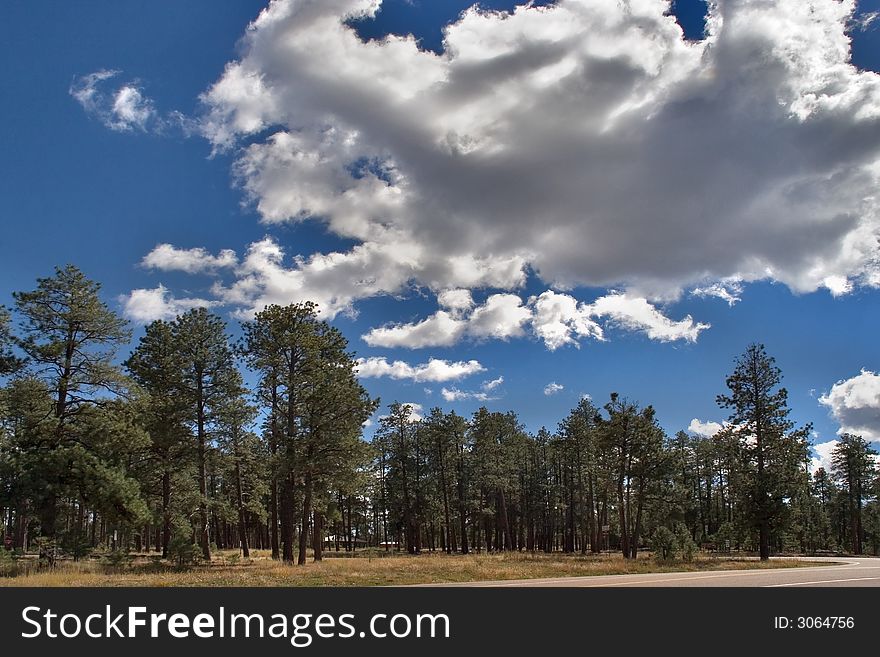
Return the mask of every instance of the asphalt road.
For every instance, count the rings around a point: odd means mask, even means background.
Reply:
[[[851,558],[833,558],[811,557],[808,561],[829,562],[829,565],[759,570],[737,570],[574,577],[566,577],[500,581],[486,581],[433,586],[509,587],[825,587],[880,586],[880,558],[863,557]]]

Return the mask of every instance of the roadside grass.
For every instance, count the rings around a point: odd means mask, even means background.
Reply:
[[[751,558],[700,554],[691,562],[678,561],[663,563],[646,554],[635,560],[626,560],[617,555],[582,555],[511,553],[461,555],[425,554],[414,556],[398,554],[387,556],[380,552],[363,552],[347,559],[329,555],[321,562],[295,566],[272,561],[267,553],[256,551],[253,559],[239,559],[236,552],[218,552],[211,562],[182,568],[145,556],[135,557],[125,565],[111,565],[97,561],[61,561],[52,570],[28,569],[18,576],[0,578],[0,586],[93,587],[118,586],[151,587],[202,587],[225,586],[240,587],[311,586],[334,587],[400,585],[583,576],[771,568],[786,568],[829,564],[793,559],[774,559],[767,563]]]

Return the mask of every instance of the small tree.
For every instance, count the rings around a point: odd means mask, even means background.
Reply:
[[[199,559],[201,550],[192,540],[192,528],[190,523],[186,522],[179,518],[175,518],[172,524],[170,541],[168,547],[168,559],[176,564],[180,568],[196,563]]]
[[[651,547],[657,560],[666,562],[674,559],[677,551],[677,543],[676,534],[671,531],[668,527],[661,525],[653,532],[650,542]]]
[[[684,561],[689,563],[693,561],[697,551],[697,546],[692,537],[690,532],[683,523],[678,523],[675,530],[676,547],[678,556]]]

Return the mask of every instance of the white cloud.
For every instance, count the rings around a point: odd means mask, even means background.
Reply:
[[[839,275],[828,275],[823,281],[822,285],[835,297],[844,296],[852,292],[854,286],[852,281],[845,276]]]
[[[468,400],[485,401],[493,399],[488,393],[480,391],[469,391],[461,390],[455,387],[449,388],[443,387],[441,390],[441,394],[444,400],[448,402],[452,402]]]
[[[405,347],[414,349],[432,346],[440,347],[455,345],[464,334],[467,326],[467,322],[457,318],[447,311],[441,310],[433,315],[419,322],[407,324],[394,324],[372,329],[361,338],[369,345],[376,347]]]
[[[188,273],[196,273],[215,270],[219,268],[225,268],[234,267],[237,263],[237,258],[235,252],[231,250],[223,250],[215,257],[202,248],[181,249],[166,243],[158,245],[141,260],[144,267],[158,269],[164,271],[182,271]]]
[[[487,391],[491,391],[503,384],[504,380],[504,376],[500,376],[497,378],[492,380],[486,381],[481,386],[483,390]]]
[[[468,319],[468,335],[477,338],[492,338],[504,340],[525,335],[523,326],[531,316],[530,310],[524,306],[520,296],[513,294],[493,294],[487,298],[484,304],[475,308]]]
[[[880,375],[868,370],[863,369],[860,374],[851,378],[839,381],[833,385],[830,391],[819,398],[819,402],[829,408],[832,416],[840,425],[839,433],[845,432],[861,435],[865,440],[880,441]]]
[[[504,383],[504,376],[500,376],[492,380],[483,381],[478,391],[474,391],[462,390],[456,387],[446,388],[441,388],[441,394],[446,401],[451,402],[468,400],[485,401],[491,401],[499,398],[490,394],[496,390]]]
[[[464,303],[451,310],[441,310],[419,322],[389,325],[372,329],[362,337],[370,346],[418,348],[433,346],[452,346],[464,337],[479,339],[491,338],[506,339],[524,335],[523,326],[532,314],[518,295],[511,294],[493,294],[481,305],[474,308],[472,302],[469,314]],[[450,309],[450,297],[441,295],[440,305]]]
[[[707,285],[704,287],[697,287],[691,290],[691,295],[699,297],[716,297],[726,302],[731,307],[740,301],[743,290],[741,281],[735,279],[731,280],[719,281]]]
[[[470,291],[466,289],[456,289],[452,290],[447,290],[440,292],[437,296],[437,301],[439,306],[451,312],[454,316],[458,316],[472,309],[474,305],[474,302]]]
[[[690,315],[679,321],[670,320],[643,298],[635,298],[625,294],[611,294],[601,297],[586,307],[590,315],[596,317],[607,317],[615,324],[628,330],[642,331],[651,339],[664,342],[668,341],[683,340],[690,342],[696,342],[700,332],[708,328],[708,324],[695,322]]]
[[[703,437],[710,438],[723,428],[723,424],[712,421],[702,421],[694,417],[691,421],[688,427],[688,431],[693,434]]]
[[[548,349],[555,350],[566,344],[578,344],[577,339],[582,337],[604,340],[602,328],[590,318],[590,313],[581,306],[575,298],[567,294],[556,293],[548,290],[532,300],[534,315],[532,322],[535,334],[544,342]]]
[[[409,253],[405,244],[392,245],[365,244],[345,253],[336,252],[325,254],[317,253],[308,257],[296,256],[289,267],[285,262],[285,251],[273,238],[267,237],[250,245],[242,261],[235,270],[235,280],[228,286],[218,283],[212,292],[224,302],[241,307],[241,315],[249,315],[267,305],[276,304],[283,305],[308,300],[317,303],[322,317],[331,319],[340,312],[351,312],[354,300],[385,294],[400,292],[409,280],[406,262]]]
[[[161,284],[152,289],[134,289],[127,295],[120,296],[120,301],[123,305],[124,316],[139,324],[147,324],[156,320],[170,320],[192,308],[214,306],[217,302],[199,298],[176,298]]]
[[[115,131],[148,130],[158,119],[152,100],[144,95],[135,82],[121,85],[112,91],[107,91],[105,83],[119,75],[119,71],[104,69],[87,75],[75,77],[69,89],[70,96],[77,100],[87,113],[97,118],[108,128]]]
[[[151,100],[143,96],[138,88],[131,86],[123,86],[113,95],[112,114],[115,119],[114,128],[125,130],[136,127],[143,130],[149,120],[155,113]]]
[[[427,363],[416,365],[411,365],[403,361],[394,361],[390,363],[385,357],[357,358],[357,368],[359,377],[368,378],[389,377],[393,379],[407,379],[416,382],[443,382],[457,380],[486,370],[477,360],[451,362],[441,359],[431,358]]]
[[[603,318],[659,339],[695,339],[702,325],[667,321],[653,313],[646,300],[672,299],[687,288],[734,303],[741,284],[769,278],[802,293],[824,287],[840,295],[860,285],[880,285],[877,250],[880,216],[875,192],[880,174],[880,76],[851,66],[848,30],[855,8],[854,0],[745,0],[711,3],[706,40],[687,42],[664,0],[640,0],[626,3],[562,0],[550,7],[520,7],[511,14],[470,10],[446,30],[444,55],[422,51],[410,36],[363,43],[345,21],[376,14],[379,0],[280,0],[271,4],[244,34],[240,60],[229,63],[220,79],[204,94],[203,133],[217,149],[237,149],[236,177],[266,223],[322,220],[331,233],[359,243],[349,252],[309,256],[288,270],[277,263],[242,274],[229,293],[256,308],[267,299],[285,299],[318,291],[329,314],[367,296],[401,293],[412,281],[436,292],[481,288],[512,291],[524,284],[526,267],[557,289],[585,286],[628,290],[596,307],[597,315],[540,323],[549,346],[602,335],[587,320]],[[445,327],[421,327],[445,337],[470,307],[447,305]]]
[[[551,396],[556,394],[564,389],[564,386],[555,382],[551,382],[544,387],[543,392],[544,396]]]
[[[876,11],[871,12],[865,12],[853,17],[853,22],[856,29],[863,31],[868,30],[876,21],[879,16],[880,18],[880,12]]]
[[[603,296],[590,303],[579,302],[573,296],[548,290],[524,303],[519,296],[512,294],[496,294],[489,296],[484,304],[475,307],[468,313],[462,309],[454,313],[442,309],[425,319],[417,322],[390,325],[373,329],[362,337],[370,346],[416,348],[450,346],[464,338],[483,339],[487,338],[506,339],[525,336],[527,326],[551,351],[567,344],[577,345],[580,338],[604,340],[604,331],[596,319],[605,319],[607,324],[627,330],[644,332],[650,339],[662,341],[685,340],[693,343],[709,325],[695,322],[689,315],[679,321],[669,319],[644,299],[618,293]]]
[[[577,345],[579,338],[605,339],[604,330],[596,320],[605,318],[607,324],[627,330],[644,332],[649,339],[665,342],[679,340],[695,342],[701,331],[710,328],[708,324],[695,322],[689,315],[678,321],[670,320],[645,299],[632,296],[626,293],[613,293],[599,297],[591,303],[579,302],[571,295],[548,291],[529,301],[536,311],[532,323],[536,335],[543,340],[548,349],[553,350],[567,344]]]
[[[118,75],[119,71],[103,69],[87,75],[75,77],[69,89],[69,93],[81,104],[86,111],[92,112],[96,111],[98,106],[99,92],[98,87],[101,83]]]
[[[831,472],[831,455],[838,442],[837,440],[833,440],[822,443],[813,444],[812,447],[816,454],[811,457],[811,472],[814,474],[820,467],[825,469],[826,472]]]

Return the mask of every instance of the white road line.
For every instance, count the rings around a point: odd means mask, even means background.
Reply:
[[[804,586],[820,584],[850,582],[872,580],[880,580],[880,577],[863,577],[859,578],[841,579],[827,580],[823,580],[808,582],[802,582],[768,585],[764,586],[768,588],[783,587]]]

